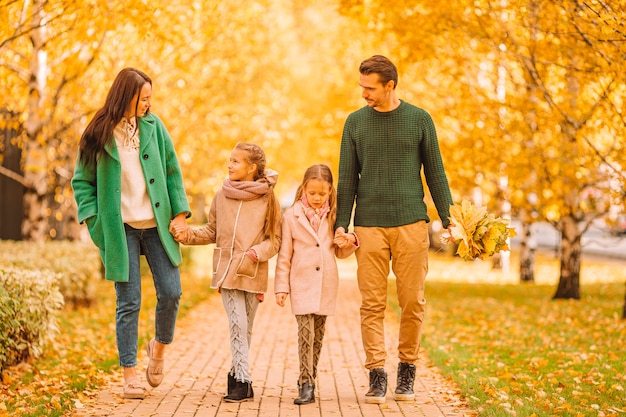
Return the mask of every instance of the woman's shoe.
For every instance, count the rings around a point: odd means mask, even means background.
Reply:
[[[144,388],[140,383],[138,379],[134,378],[124,383],[123,392],[123,397],[127,399],[144,399],[146,396],[146,392]]]
[[[224,402],[237,402],[252,401],[254,397],[254,393],[252,387],[252,382],[245,382],[235,381],[235,386],[229,394],[223,397]]]
[[[315,385],[305,382],[300,386],[299,391],[299,397],[294,400],[294,404],[301,405],[307,404],[315,402],[315,395],[314,393],[315,389]]]
[[[146,349],[149,360],[148,366],[146,369],[146,378],[148,382],[152,387],[156,387],[161,384],[164,376],[163,372],[164,364],[164,358],[155,358],[152,356],[154,349],[154,343],[156,343],[155,339],[151,339],[149,343],[147,344]]]

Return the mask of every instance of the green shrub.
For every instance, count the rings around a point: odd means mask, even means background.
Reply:
[[[63,298],[58,288],[59,274],[43,270],[39,271],[15,268],[0,268],[0,373],[5,367],[17,364],[32,357],[38,357],[42,352],[43,345],[52,339],[58,331],[58,327],[55,314],[63,305]]]
[[[40,244],[32,242],[0,241],[0,267],[15,267],[33,270],[49,270],[59,273],[59,288],[65,300],[66,305],[73,308],[81,306],[90,306],[95,299],[95,281],[102,279],[102,266],[98,250],[92,243],[64,241],[51,241]]]

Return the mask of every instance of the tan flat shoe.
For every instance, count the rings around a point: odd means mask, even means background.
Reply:
[[[161,384],[164,376],[163,372],[164,366],[164,358],[154,358],[152,355],[154,347],[155,339],[151,339],[149,343],[147,344],[146,349],[149,360],[148,366],[146,369],[146,378],[148,382],[152,387],[156,387]]]
[[[139,381],[139,380],[135,378],[125,382],[123,390],[123,397],[127,399],[144,399],[146,396],[146,391]]]

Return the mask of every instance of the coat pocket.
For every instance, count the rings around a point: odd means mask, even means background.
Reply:
[[[218,276],[222,262],[222,248],[216,247],[214,248],[213,257],[213,277]]]
[[[91,238],[94,244],[100,249],[104,249],[104,237],[102,227],[102,223],[98,215],[96,215],[86,219],[85,222]]]
[[[244,253],[238,265],[236,273],[239,276],[250,278],[255,278],[259,267],[259,263],[253,260]]]

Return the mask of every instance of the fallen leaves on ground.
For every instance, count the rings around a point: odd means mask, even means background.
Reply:
[[[482,415],[553,416],[589,416],[616,417],[626,406],[624,391],[626,387],[626,324],[619,314],[623,303],[623,284],[602,284],[582,287],[583,299],[578,301],[551,300],[553,287],[507,285],[451,284],[432,282],[427,289],[428,311],[424,332],[425,346],[430,358],[448,375],[452,376],[462,389],[463,394]]]
[[[115,291],[112,282],[99,281],[97,291],[99,298],[93,306],[75,310],[65,309],[59,317],[61,330],[53,346],[47,346],[44,355],[36,361],[21,364],[3,371],[3,381],[0,385],[0,417],[5,409],[9,415],[19,415],[23,417],[67,414],[68,410],[80,409],[96,401],[100,386],[115,383],[120,383],[122,378],[119,370],[117,349],[115,341]],[[143,292],[142,309],[140,314],[139,343],[144,343],[152,337],[155,301],[154,288],[151,284],[151,277],[146,277],[146,281],[142,288]],[[182,317],[187,310],[210,292],[206,280],[183,277],[183,290],[191,295],[182,298],[179,317]],[[143,355],[141,348],[139,354]]]

